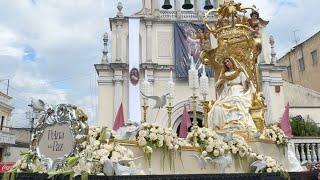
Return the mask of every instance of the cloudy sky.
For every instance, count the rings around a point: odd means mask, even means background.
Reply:
[[[110,32],[108,19],[116,15],[118,0],[10,0],[0,0],[0,91],[6,92],[6,79],[10,79],[9,95],[13,97],[12,104],[15,108],[12,114],[11,126],[26,127],[30,124],[25,117],[25,113],[28,109],[27,104],[30,104],[30,97],[40,98],[49,104],[68,103],[75,104],[86,112],[92,125],[96,123],[97,92],[96,73],[93,65],[101,61],[101,53],[103,46],[102,37],[104,32]],[[278,58],[294,45],[295,38],[293,32],[294,30],[300,43],[320,30],[320,15],[318,11],[320,0],[235,0],[246,5],[256,5],[259,9],[261,16],[265,19],[270,21],[268,29],[269,34],[273,35],[276,41],[276,49]],[[124,16],[128,16],[141,9],[141,0],[122,0]]]

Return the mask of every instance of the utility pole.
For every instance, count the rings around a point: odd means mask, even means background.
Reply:
[[[30,128],[30,143],[32,140],[32,135],[34,127],[33,127],[34,125],[35,113],[34,111],[30,111],[30,110],[26,112],[26,117],[30,122],[31,127]],[[31,105],[27,105],[30,107],[32,107],[32,104],[29,104]]]

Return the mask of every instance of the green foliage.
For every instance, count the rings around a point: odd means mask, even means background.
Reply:
[[[290,126],[291,124],[292,134],[295,136],[320,136],[320,129],[317,125],[317,123],[308,117],[305,120],[301,115],[297,115],[299,116],[291,117]]]

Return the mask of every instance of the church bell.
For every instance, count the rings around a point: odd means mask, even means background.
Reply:
[[[206,0],[205,3],[204,9],[207,10],[209,10],[213,8],[213,5],[212,5],[210,0]]]
[[[170,0],[165,0],[163,5],[162,8],[167,10],[172,8],[172,5],[170,4]]]
[[[185,0],[183,5],[182,6],[183,9],[192,9],[193,8],[193,4],[191,4],[190,0]]]

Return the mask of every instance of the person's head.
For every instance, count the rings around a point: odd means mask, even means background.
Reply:
[[[259,13],[256,11],[252,11],[252,13],[250,15],[251,18],[254,19],[258,19],[259,17]]]
[[[225,67],[227,71],[231,70],[235,68],[233,61],[232,62],[231,58],[228,57],[223,60],[223,64]]]
[[[198,28],[197,31],[199,33],[203,33],[204,31],[204,29],[202,28]]]

